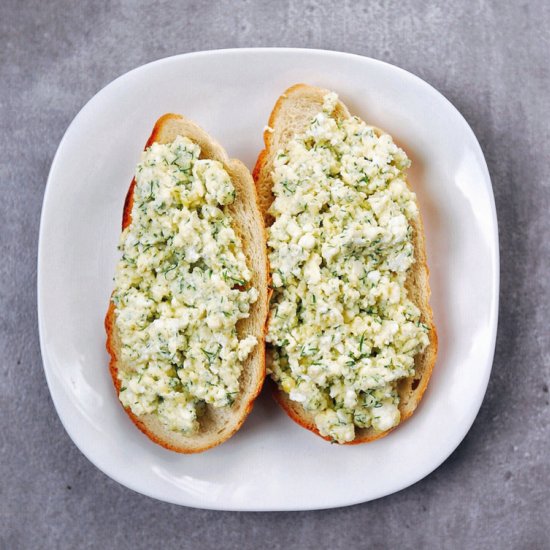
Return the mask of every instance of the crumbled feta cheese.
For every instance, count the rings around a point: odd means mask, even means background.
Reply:
[[[290,397],[315,414],[316,425],[321,434],[341,443],[355,439],[355,426],[385,431],[400,422],[396,382],[414,373],[414,356],[428,345],[427,327],[420,322],[420,310],[408,299],[405,284],[408,270],[414,262],[411,220],[417,216],[415,196],[407,187],[404,172],[411,162],[387,134],[381,135],[356,117],[340,121],[333,115],[339,98],[335,93],[326,94],[322,111],[313,118],[309,128],[289,142],[287,148],[277,153],[273,174],[274,199],[269,213],[276,219],[268,232],[268,245],[274,291],[267,338],[274,346],[272,376]]]
[[[218,161],[199,159],[200,146],[179,135],[171,144],[154,143],[143,154],[137,169],[131,223],[122,234],[120,244],[122,255],[116,270],[113,300],[116,308],[116,324],[121,342],[121,360],[132,369],[118,369],[121,384],[120,401],[137,415],[156,414],[168,429],[193,434],[199,429],[198,417],[205,403],[218,407],[230,405],[238,394],[242,364],[258,341],[252,335],[238,339],[236,325],[239,320],[248,317],[251,304],[257,300],[258,290],[249,286],[252,274],[247,265],[240,238],[233,230],[231,216],[222,208],[235,200],[235,191],[229,175]]]

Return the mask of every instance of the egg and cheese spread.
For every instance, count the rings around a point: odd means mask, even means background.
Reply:
[[[238,337],[236,326],[239,320],[249,316],[250,306],[257,300],[258,292],[248,284],[253,276],[247,265],[240,238],[233,229],[230,215],[223,207],[235,201],[235,189],[228,174],[219,161],[199,159],[200,147],[185,137],[178,136],[171,144],[155,143],[144,152],[136,171],[131,224],[123,231],[119,247],[123,254],[116,270],[113,300],[116,310],[116,325],[121,342],[120,358],[130,369],[119,369],[118,374],[121,385],[119,397],[123,405],[139,416],[154,413],[168,429],[193,435],[199,428],[198,419],[206,404],[218,407],[232,405],[239,391],[239,380],[243,362],[257,343],[254,336]]]
[[[406,155],[387,134],[378,135],[374,128],[355,117],[343,120],[335,117],[336,93],[325,95],[322,111],[314,117],[306,131],[292,139],[285,148],[277,152],[272,176],[274,200],[269,211],[275,221],[267,232],[273,290],[267,339],[273,346],[272,376],[282,390],[314,415],[317,430],[340,444],[355,439],[355,427],[386,431],[400,422],[397,381],[414,374],[414,357],[428,345],[428,327],[421,322],[421,312],[408,298],[405,286],[408,271],[414,261],[413,230],[410,222],[418,216],[415,194],[407,188],[404,171],[411,165]]]

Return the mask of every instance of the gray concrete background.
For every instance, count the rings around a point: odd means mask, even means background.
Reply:
[[[549,301],[550,95],[550,4],[544,0],[517,2],[482,1],[468,2],[342,2],[339,9],[324,1],[189,2],[178,5],[160,1],[64,2],[1,0],[0,5],[0,180],[2,192],[0,203],[0,403],[3,425],[0,436],[0,548],[339,548],[550,548],[550,406]],[[49,166],[63,133],[82,105],[115,77],[146,62],[177,53],[240,46],[298,46],[342,50],[378,58],[410,70],[434,85],[458,107],[475,131],[485,153],[493,181],[499,220],[502,274],[500,324],[494,368],[486,398],[472,430],[451,458],[423,481],[402,492],[368,504],[322,512],[254,514],[201,511],[161,503],[131,492],[103,475],[80,454],[63,429],[52,404],[42,370],[37,331],[35,280],[40,207]]]

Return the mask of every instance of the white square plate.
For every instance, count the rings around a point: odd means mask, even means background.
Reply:
[[[497,223],[491,185],[484,157],[474,134],[459,112],[431,86],[406,71],[372,59],[336,52],[288,49],[244,49],[195,53],[159,60],[125,74],[100,91],[78,114],[64,136],[51,167],[42,212],[38,265],[38,305],[41,346],[46,376],[55,406],[66,430],[83,453],[106,474],[131,489],[162,500],[187,506],[231,510],[291,510],[336,507],[375,499],[412,485],[439,466],[459,444],[475,419],[486,389],[493,359],[497,321],[499,274]],[[141,151],[157,118],[167,112],[181,113],[194,120],[225,146],[229,154],[252,167],[262,146],[262,132],[275,101],[287,87],[299,81],[335,90],[353,113],[390,133],[412,158],[411,183],[417,194],[425,223],[433,306],[441,347],[428,391],[414,416],[386,438],[363,446],[333,446],[291,422],[267,395],[262,395],[240,432],[223,445],[200,455],[182,456],[153,444],[133,426],[118,402],[108,371],[103,322],[111,291],[124,198]]]

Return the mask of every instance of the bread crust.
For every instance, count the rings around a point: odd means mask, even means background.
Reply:
[[[398,391],[400,398],[399,408],[401,415],[400,423],[391,429],[381,432],[371,428],[356,428],[356,438],[352,441],[343,444],[350,445],[371,442],[387,435],[410,417],[418,406],[426,390],[436,360],[438,343],[432,310],[429,303],[430,293],[423,226],[420,214],[417,219],[411,222],[414,232],[413,243],[416,260],[409,272],[406,283],[409,297],[421,311],[421,321],[428,326],[429,344],[426,349],[415,357],[415,375],[399,382]],[[259,202],[266,228],[273,224],[273,218],[269,215],[268,210],[273,200],[272,189],[273,183],[271,175],[274,157],[278,149],[297,133],[304,130],[310,119],[310,111],[320,112],[323,102],[323,96],[330,91],[300,83],[288,88],[277,100],[269,118],[268,125],[263,134],[264,148],[259,155],[253,171],[253,176],[258,192]],[[290,418],[303,427],[330,442],[331,437],[321,436],[315,424],[314,415],[297,402],[291,401],[288,395],[278,387],[276,383],[271,382],[273,396]],[[339,101],[336,107],[336,117],[347,118],[351,116],[345,105]],[[266,363],[269,367],[271,359],[271,351],[269,343],[266,347]]]
[[[199,419],[200,429],[198,434],[187,436],[167,430],[154,414],[137,416],[128,407],[124,409],[132,421],[149,439],[167,449],[180,453],[198,453],[219,445],[228,439],[240,428],[253,406],[254,401],[260,392],[265,378],[265,330],[269,299],[268,290],[268,270],[265,246],[265,229],[259,208],[255,185],[248,169],[237,159],[229,159],[224,149],[201,128],[184,116],[168,113],[158,119],[146,144],[145,149],[155,142],[168,143],[174,140],[177,135],[185,136],[201,146],[201,158],[210,158],[220,161],[230,176],[237,191],[235,202],[228,207],[232,215],[234,229],[240,234],[246,256],[253,273],[252,285],[259,291],[258,299],[251,307],[250,316],[237,324],[237,331],[256,336],[258,343],[244,363],[240,381],[241,390],[234,404],[229,408],[216,409],[210,405],[206,405],[206,413]],[[119,370],[132,367],[123,363],[120,356],[120,340],[116,324],[116,311],[111,299],[105,319],[106,349],[110,356],[109,370],[118,396],[121,385],[118,375]],[[134,177],[130,185],[125,199],[122,218],[122,230],[126,229],[132,221],[132,210],[136,182]]]

